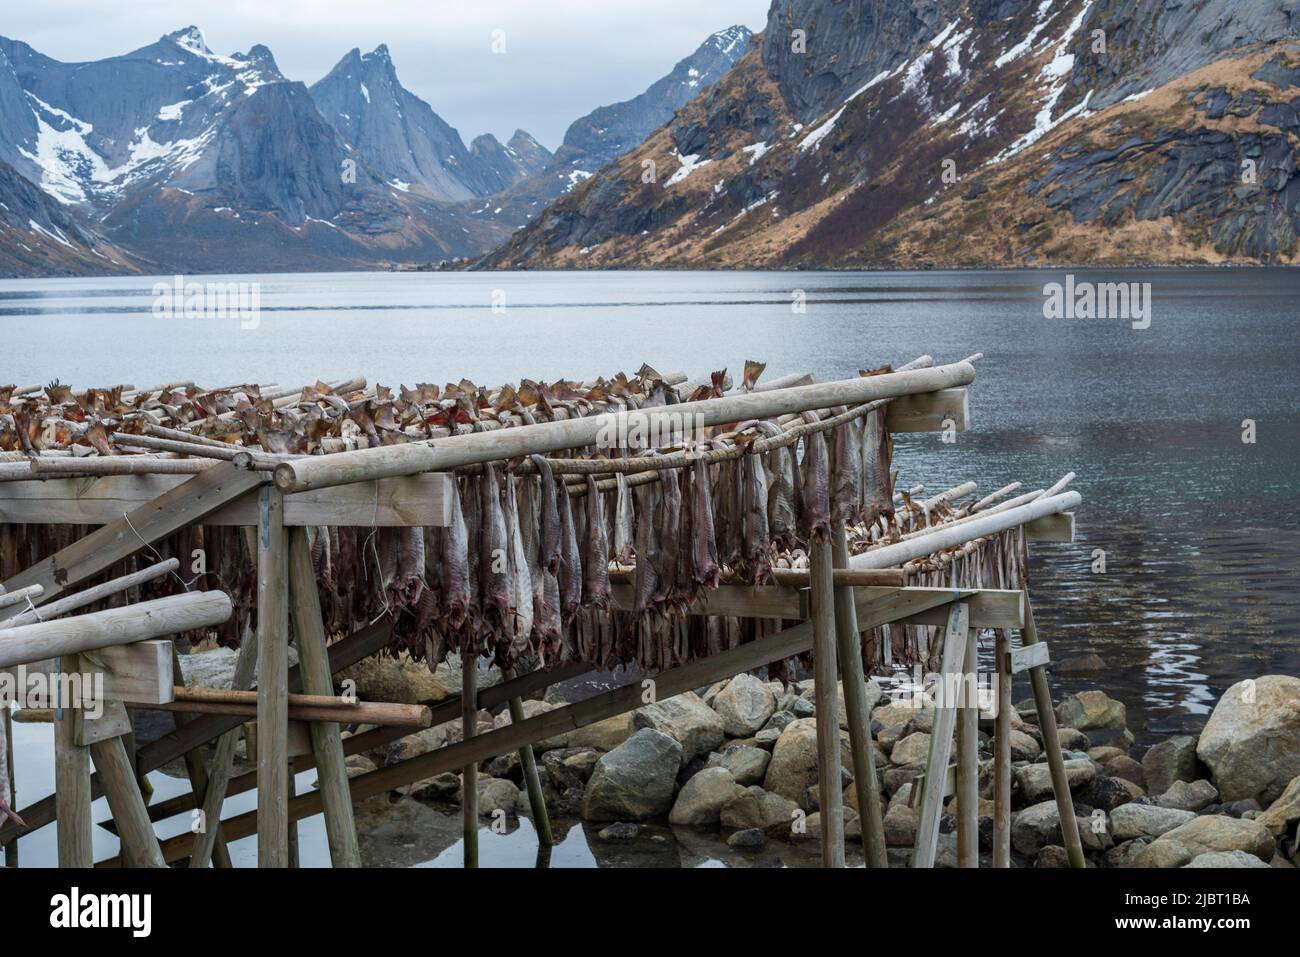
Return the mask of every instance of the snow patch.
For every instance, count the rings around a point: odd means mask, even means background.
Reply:
[[[750,154],[749,166],[752,166],[771,150],[766,141],[761,141],[757,143],[742,147],[742,152]]]
[[[811,149],[816,149],[822,140],[833,131],[836,124],[845,110],[846,106],[842,107],[828,120],[811,131],[799,144],[800,150],[805,152]]]
[[[159,110],[156,118],[160,121],[180,121],[184,108],[192,103],[192,100],[184,100],[173,104],[162,106]]]
[[[685,180],[692,172],[709,164],[713,161],[709,159],[700,160],[699,154],[690,154],[683,156],[678,154],[674,151],[673,155],[678,159],[681,165],[664,184],[665,189],[673,186]]]

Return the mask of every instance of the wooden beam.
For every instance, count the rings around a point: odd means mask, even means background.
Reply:
[[[125,858],[131,867],[167,867],[166,862],[149,818],[136,776],[126,751],[123,738],[115,737],[91,745],[90,749],[121,840]]]
[[[258,700],[257,704],[258,828],[258,867],[283,868],[289,866],[288,761],[287,647],[288,643],[288,557],[286,533],[283,523],[283,495],[277,488],[265,487],[259,493],[261,510],[258,528]]]
[[[886,412],[886,429],[892,433],[940,432],[952,428],[959,432],[967,430],[970,420],[968,390],[964,388],[951,388],[933,392],[900,397],[890,402]]]
[[[968,607],[970,627],[979,629],[1022,627],[1024,619],[1024,601],[1022,592],[1015,589],[975,589],[962,596]],[[909,615],[899,620],[897,624],[925,625],[945,627],[948,616],[942,607],[935,607]],[[931,589],[936,593],[944,593],[951,601],[952,589]]]
[[[1073,542],[1075,538],[1075,517],[1073,512],[1062,512],[1057,514],[1045,516],[1026,524],[1025,529],[1026,538],[1030,541],[1055,542]]]
[[[166,639],[151,639],[130,644],[105,647],[85,654],[81,674],[103,674],[103,688],[96,690],[104,701],[161,703],[172,700],[173,677],[171,641]],[[47,659],[21,665],[27,675],[54,673],[53,660]],[[1,670],[17,679],[17,666]],[[32,700],[32,706],[46,706],[44,702]]]
[[[1011,748],[1012,676],[1008,664],[1009,635],[1005,629],[996,629],[995,634],[996,694],[997,707],[994,734],[994,814],[993,867],[998,868],[1010,868],[1011,781],[1012,761]]]
[[[944,788],[938,783],[945,779],[953,742],[953,733],[957,715],[956,702],[937,699],[926,767],[926,779],[919,810],[912,866],[916,868],[933,868],[935,859]],[[969,624],[968,610],[963,602],[953,602],[944,639],[938,694],[945,695],[953,676],[961,674],[966,653]]]
[[[69,703],[55,723],[55,799],[59,821],[57,836],[57,859],[60,868],[87,868],[93,866],[91,811],[92,793],[89,749],[77,743],[81,711]],[[61,669],[74,671],[78,664],[76,655],[67,655],[61,659]]]
[[[477,868],[479,864],[478,821],[477,760],[471,760],[462,767],[463,861],[465,868]],[[470,743],[477,733],[478,711],[477,682],[478,656],[461,654],[462,686],[461,702],[462,714],[462,740]]]
[[[814,659],[815,715],[821,832],[822,866],[826,868],[843,868],[845,863],[843,799],[841,789],[841,755],[838,714],[836,633],[834,588],[831,574],[833,558],[830,542],[811,542],[810,559]]]
[[[45,588],[40,602],[47,602],[178,529],[201,523],[208,515],[263,483],[262,473],[242,472],[222,463],[184,481],[148,502],[132,509],[123,509],[115,519],[4,583],[5,591],[40,583]],[[69,513],[56,520],[65,523],[78,523],[79,519]],[[5,512],[6,521],[15,521]],[[0,617],[11,617],[1,612]]]
[[[975,630],[968,627],[963,637],[966,643],[960,682],[960,699],[957,703],[957,794],[958,868],[978,868],[979,832],[978,815],[979,795],[978,718],[979,714],[977,678],[978,672],[978,650]]]
[[[1023,646],[1017,649],[1011,649],[1006,654],[1006,669],[1010,675],[1022,673],[1032,668],[1044,667],[1050,663],[1050,657],[1049,648],[1046,642],[1039,641],[1033,644]]]
[[[123,515],[186,483],[188,475],[125,475],[93,478],[63,478],[0,484],[0,521],[19,523],[104,525],[121,519]],[[369,526],[445,526],[449,523],[450,497],[447,491],[451,476],[435,473],[342,486],[291,497],[285,504],[285,525],[295,527],[358,524]],[[244,495],[204,517],[202,523],[211,526],[256,526],[258,501],[255,495]],[[203,477],[218,467],[224,471],[234,470],[232,465],[218,463],[202,470]],[[266,472],[240,472],[262,482],[269,480]]]

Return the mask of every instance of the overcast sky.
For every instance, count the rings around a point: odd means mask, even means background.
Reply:
[[[189,24],[201,27],[212,50],[227,55],[262,42],[272,50],[283,73],[291,79],[315,83],[353,46],[366,52],[386,42],[403,85],[427,101],[468,140],[486,131],[504,140],[521,126],[554,150],[570,122],[597,106],[633,97],[696,48],[711,32],[739,22],[758,32],[764,25],[769,0],[454,0],[131,0],[122,4],[96,0],[6,1],[0,33],[26,42],[44,54],[63,61],[93,60],[128,52]],[[492,52],[493,31],[504,30],[505,53]]]

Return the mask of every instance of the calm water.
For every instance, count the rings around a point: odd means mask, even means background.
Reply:
[[[1124,320],[1046,320],[1042,316],[1044,282],[1065,280],[1061,272],[354,274],[209,277],[261,282],[261,319],[256,329],[243,329],[238,319],[160,319],[151,314],[153,279],[0,281],[0,381],[149,385],[187,377],[209,386],[257,380],[288,385],[360,375],[385,384],[469,380],[492,385],[520,378],[585,378],[650,365],[699,375],[753,358],[768,362],[768,375],[807,371],[824,380],[930,352],[942,363],[983,351],[972,393],[973,427],[948,446],[935,435],[901,436],[894,457],[903,482],[938,490],[972,478],[985,493],[1015,479],[1039,488],[1072,469],[1082,498],[1075,544],[1037,544],[1032,555],[1038,625],[1057,659],[1096,652],[1105,670],[1054,678],[1057,693],[1097,686],[1128,704],[1129,724],[1142,743],[1173,730],[1198,727],[1223,690],[1237,679],[1269,673],[1299,674],[1300,448],[1296,373],[1300,366],[1300,272],[1280,270],[1074,270],[1076,280],[1151,282],[1151,328],[1136,331]],[[1242,443],[1243,419],[1256,422],[1257,442]],[[1094,549],[1106,552],[1106,573],[1091,572]],[[806,294],[806,312],[791,311],[797,289]]]

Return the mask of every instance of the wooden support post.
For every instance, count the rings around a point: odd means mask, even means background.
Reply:
[[[462,779],[463,836],[464,868],[478,868],[478,831],[477,760],[463,766]],[[461,652],[462,680],[462,737],[465,742],[472,740],[477,731],[477,656]]]
[[[82,716],[73,702],[62,702],[62,716],[55,724],[55,787],[58,826],[57,831],[58,863],[60,868],[88,868],[93,866],[91,806],[92,801],[89,750],[77,744],[77,726]],[[64,655],[60,660],[60,672],[77,671],[78,655]]]
[[[869,711],[866,700],[866,680],[863,668],[861,643],[852,586],[835,586],[835,613],[838,656],[854,767],[854,781],[867,866],[874,868],[888,868],[888,863],[884,837],[879,784],[876,773]],[[845,529],[836,521],[832,530],[832,559],[835,569],[847,568],[849,556]]]
[[[197,806],[202,808],[209,785],[208,773],[198,748],[185,753],[184,760],[193,795]],[[211,855],[214,866],[221,868],[229,868],[233,866],[226,843],[220,834],[219,819],[213,818],[213,825],[215,832]],[[180,655],[173,640],[170,644],[175,680],[183,682]],[[194,719],[189,715],[177,711],[174,718],[176,726],[180,727]]]
[[[816,702],[816,721],[822,856],[823,867],[840,868],[845,867],[844,818],[842,802],[836,656],[836,630],[831,548],[829,544],[813,541],[810,558],[811,606],[814,636],[814,671]]]
[[[1012,676],[1008,667],[1009,649],[1008,630],[995,629],[996,683],[996,706],[994,754],[994,823],[993,864],[995,868],[1010,868],[1011,752],[1010,746],[1012,699]]]
[[[8,804],[12,808],[17,807],[16,777],[13,738],[12,713],[9,707],[0,707],[3,714],[5,749]],[[16,869],[19,865],[19,854],[18,841],[16,837],[4,844],[4,866]],[[4,785],[0,785],[2,791]]]
[[[961,672],[966,652],[969,612],[964,602],[955,602],[952,607],[944,640],[939,685],[936,690],[935,712],[923,788],[919,806],[917,829],[913,857],[913,868],[932,868],[935,860],[939,827],[956,715],[955,702],[947,700],[953,676]]]
[[[289,533],[290,551],[289,586],[294,633],[299,655],[299,666],[305,692],[314,695],[332,695],[334,690],[328,659],[327,641],[320,609],[307,529],[295,528]],[[311,722],[309,726],[317,768],[331,858],[335,867],[360,868],[361,860],[339,724],[326,722]]]
[[[287,587],[288,559],[283,520],[283,495],[276,489],[266,487],[260,490],[260,519],[258,533],[258,694],[257,720],[258,782],[258,867],[288,867],[288,735],[287,672],[288,604]]]
[[[287,841],[288,853],[288,867],[297,869],[300,865],[299,852],[299,827],[296,819],[290,819],[288,827],[288,837]],[[296,767],[294,759],[290,758],[288,762],[287,777],[287,796],[290,801],[296,796]]]
[[[519,748],[518,754],[529,799],[533,823],[538,836],[539,846],[550,847],[554,844],[553,834],[537,768],[535,755],[531,744],[526,744]],[[509,709],[512,723],[524,721],[525,716],[521,697],[515,696],[509,700]],[[504,681],[512,681],[515,677],[514,669],[508,669],[503,675]]]
[[[130,867],[167,867],[161,848],[151,823],[143,797],[121,735],[91,744],[89,748],[114,819],[122,845],[124,859]]]
[[[1045,668],[1039,664],[1029,670],[1036,710],[1059,815],[1067,856],[1072,867],[1085,868],[1086,864],[1079,834],[1059,740],[1059,736]],[[1022,634],[1022,644],[1028,646],[1038,643],[1038,638],[1027,588],[1025,594],[1025,624]]]
[[[978,700],[976,679],[978,670],[976,631],[968,627],[965,634],[965,650],[961,678],[957,685],[960,697],[958,701],[957,788],[958,816],[958,868],[978,868]]]

